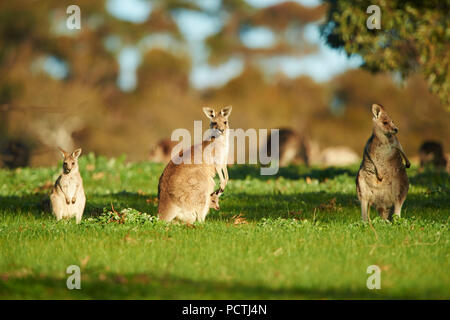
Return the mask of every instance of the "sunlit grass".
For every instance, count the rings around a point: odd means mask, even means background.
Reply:
[[[0,170],[0,298],[83,298],[219,299],[378,298],[450,298],[448,217],[450,205],[450,180],[448,175],[433,173],[420,174],[414,169],[410,170],[411,187],[403,212],[403,218],[390,223],[376,218],[372,209],[373,226],[361,223],[354,183],[357,167],[324,169],[299,167],[282,168],[276,177],[260,177],[258,168],[249,166],[229,168],[231,179],[221,200],[219,212],[211,210],[205,224],[185,225],[168,225],[144,214],[155,215],[157,211],[157,183],[164,165],[144,163],[127,164],[123,159],[108,159],[89,155],[81,158],[81,169],[87,196],[87,205],[82,224],[76,225],[74,221],[56,222],[49,212],[47,193],[59,172],[58,168],[19,169],[14,171]],[[67,290],[65,269],[70,265],[81,266],[81,290]],[[381,290],[369,290],[366,286],[368,265],[378,265],[381,270]],[[123,212],[127,213],[123,219],[108,219]]]

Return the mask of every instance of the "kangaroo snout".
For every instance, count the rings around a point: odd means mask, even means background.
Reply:
[[[70,173],[71,169],[71,168],[68,167],[67,164],[64,163],[63,166],[63,170],[65,174],[66,174]]]

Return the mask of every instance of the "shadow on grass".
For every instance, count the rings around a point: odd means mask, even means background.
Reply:
[[[421,297],[432,298],[445,298],[442,292],[432,288],[425,293],[405,292],[400,295],[387,293],[385,289],[382,293],[362,288],[357,289],[348,287],[317,289],[306,288],[301,286],[277,288],[267,286],[236,282],[212,280],[195,280],[171,275],[131,274],[122,275],[118,274],[103,274],[84,272],[81,280],[82,290],[68,290],[66,286],[66,279],[49,277],[9,278],[5,275],[1,275],[3,279],[0,283],[0,298],[5,299],[23,298],[28,299],[323,299],[400,299],[413,299]]]
[[[256,165],[235,165],[228,168],[230,179],[242,180],[248,177],[266,181],[267,180],[276,179],[280,177],[292,180],[304,179],[308,177],[312,179],[316,179],[321,182],[327,179],[333,179],[334,177],[346,174],[350,176],[356,177],[357,169],[340,168],[336,167],[320,168],[310,168],[302,166],[295,166],[281,167],[276,175],[261,175],[260,167]]]
[[[153,213],[156,214],[157,208],[150,200],[156,197],[156,195],[142,195],[135,192],[127,192],[123,191],[118,193],[108,194],[97,194],[87,195],[86,205],[83,217],[97,216],[103,212],[104,208],[112,209],[111,203],[116,210],[124,208],[131,207],[143,212]],[[51,216],[51,208],[48,194],[40,193],[20,196],[12,196],[0,197],[0,212],[13,215],[31,215],[38,218],[46,215]]]
[[[445,192],[449,195],[450,191],[450,176],[447,172],[443,171],[434,171],[431,170],[423,172],[417,172],[416,174],[410,175],[409,179],[411,184],[411,185],[415,185],[427,187],[432,190],[440,187]]]
[[[221,208],[219,212],[211,210],[207,220],[219,220],[228,219],[235,215],[241,213],[249,220],[259,220],[266,218],[288,217],[293,216],[311,219],[316,208],[317,218],[326,221],[346,218],[346,215],[359,215],[359,203],[355,193],[349,194],[336,192],[332,193],[323,191],[319,192],[307,192],[295,194],[270,193],[264,194],[230,193],[226,191],[221,198],[220,202]],[[450,207],[450,176],[444,172],[431,172],[417,173],[417,171],[411,171],[410,178],[411,186],[419,186],[427,188],[427,192],[418,194],[410,192],[405,202],[403,212],[412,212],[419,217],[428,217],[440,220],[446,220],[449,216],[437,213],[434,215],[430,212],[442,210],[448,211]],[[96,216],[102,213],[104,209],[111,210],[111,203],[117,211],[129,207],[144,212],[156,215],[157,209],[156,194],[145,194],[134,192],[123,191],[110,194],[87,194],[87,200],[84,217]],[[342,175],[354,176],[357,169],[336,168],[316,169],[299,166],[292,166],[281,168],[277,176],[260,176],[259,166],[243,165],[236,165],[229,168],[231,179],[236,180],[245,179],[249,177],[265,180],[275,179],[281,177],[288,179],[304,179],[308,177],[322,181]],[[40,192],[21,196],[12,196],[0,197],[0,212],[9,215],[31,215],[36,217],[51,216],[51,211],[48,193]]]
[[[309,219],[313,217],[315,211],[317,218],[320,216],[326,220],[343,219],[339,213],[357,209],[358,203],[354,195],[341,193],[311,192],[313,193],[291,194],[278,194],[256,195],[243,194],[223,195],[220,202],[221,209],[218,214],[210,214],[209,219],[218,220],[225,218],[230,218],[234,215],[241,213],[250,221],[258,221],[264,218],[288,218]]]
[[[356,194],[332,193],[323,191],[316,192],[293,194],[268,194],[256,195],[243,193],[233,194],[224,193],[220,201],[221,211],[211,209],[207,219],[219,221],[228,220],[234,216],[240,214],[244,215],[248,221],[259,221],[265,218],[285,218],[314,219],[326,222],[359,217],[360,206]],[[144,195],[134,192],[123,192],[104,195],[94,194],[88,197],[83,217],[93,217],[103,213],[104,209],[112,210],[112,206],[118,211],[128,207],[155,215],[157,214],[157,208],[156,195]],[[448,219],[448,215],[441,214],[450,210],[450,199],[447,192],[431,191],[426,194],[409,194],[403,207],[403,217],[407,218],[413,214],[419,218],[427,218],[444,222]],[[37,218],[41,218],[45,216],[52,217],[48,195],[44,194],[35,194],[33,195],[0,197],[0,213],[11,215],[31,215]],[[373,218],[376,214],[376,210],[370,210]]]
[[[289,195],[257,195],[239,194],[228,197],[224,196],[221,200],[221,211],[218,213],[211,211],[207,219],[218,220],[228,219],[237,214],[241,213],[250,221],[258,221],[264,218],[283,218],[314,219],[323,222],[327,222],[349,220],[355,218],[359,219],[360,213],[360,204],[357,198],[356,194],[352,194],[317,192],[307,193]],[[425,218],[445,223],[448,219],[448,214],[442,214],[450,210],[450,201],[448,196],[444,193],[436,193],[425,197],[420,194],[409,194],[403,206],[402,217],[407,218],[413,215],[417,218]],[[372,218],[379,215],[373,206],[370,213]]]

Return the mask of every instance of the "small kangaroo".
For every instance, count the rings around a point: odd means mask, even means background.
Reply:
[[[357,195],[361,203],[361,212],[362,220],[367,221],[371,204],[375,206],[381,216],[385,219],[392,218],[393,213],[400,218],[402,205],[406,198],[409,187],[409,183],[405,168],[410,168],[410,163],[404,153],[401,145],[396,136],[398,129],[386,112],[383,106],[376,104],[372,105],[373,121],[373,132],[364,149],[363,158],[356,180]],[[405,166],[403,163],[404,158]]]
[[[220,210],[219,201],[220,196],[222,195],[223,191],[220,190],[222,189],[219,189],[217,190],[211,194],[210,204],[210,208],[217,210]]]
[[[57,178],[50,197],[52,212],[58,221],[63,218],[70,218],[75,217],[77,224],[81,222],[86,200],[81,176],[79,172],[78,159],[81,153],[81,148],[77,149],[70,154],[58,147],[64,159],[63,166],[63,173]]]
[[[158,215],[161,220],[170,221],[177,219],[191,224],[197,221],[204,222],[211,206],[211,199],[214,198],[213,193],[215,185],[214,178],[217,172],[220,180],[220,188],[216,193],[221,194],[224,190],[229,178],[227,169],[229,129],[228,118],[231,112],[232,106],[223,108],[217,115],[214,110],[210,108],[203,108],[203,111],[210,120],[210,128],[214,134],[200,145],[193,146],[188,150],[180,152],[179,156],[184,156],[191,157],[191,163],[175,163],[172,158],[165,168],[159,180],[158,191]],[[202,159],[201,163],[195,163],[193,157],[200,146],[202,151]],[[211,152],[204,152],[209,148]]]

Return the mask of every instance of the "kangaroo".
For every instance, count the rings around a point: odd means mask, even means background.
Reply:
[[[191,163],[182,162],[177,164],[172,158],[165,168],[159,180],[158,191],[158,215],[161,220],[170,221],[177,219],[187,223],[193,223],[196,221],[204,222],[207,214],[211,206],[211,200],[215,185],[214,178],[217,172],[220,180],[220,189],[216,192],[221,194],[224,190],[229,178],[226,164],[228,156],[229,136],[229,131],[228,118],[231,112],[232,106],[223,108],[217,115],[212,108],[203,108],[203,111],[210,120],[210,129],[214,134],[208,139],[204,141],[199,145],[193,146],[188,150],[179,153],[183,158],[190,157]],[[193,156],[196,152],[196,148],[201,148],[202,161],[199,163],[195,163]],[[211,152],[205,152],[209,149]]]
[[[86,200],[81,176],[79,172],[78,159],[81,153],[81,148],[77,149],[70,154],[60,148],[59,148],[64,159],[63,166],[63,173],[57,178],[50,196],[50,200],[53,214],[58,221],[64,218],[70,218],[75,217],[77,224],[81,222]]]
[[[361,212],[362,220],[367,221],[371,204],[375,206],[381,216],[385,219],[392,218],[393,213],[399,217],[401,214],[401,209],[407,195],[409,187],[409,183],[405,168],[410,168],[410,163],[404,153],[401,145],[396,136],[398,129],[386,112],[383,106],[376,104],[372,105],[373,121],[373,132],[364,149],[363,158],[356,180],[357,195],[361,203]]]
[[[211,194],[210,204],[210,208],[217,210],[220,210],[219,201],[219,199],[223,192],[219,189],[217,190]]]
[[[170,161],[172,149],[178,144],[174,141],[169,140],[171,139],[164,138],[159,141],[150,152],[149,156],[149,160],[156,162],[162,162],[166,163]]]
[[[305,136],[298,133],[298,132],[288,128],[279,128],[279,165],[283,167],[295,162],[300,162],[297,160],[302,160],[305,165],[309,167],[310,157],[310,148],[308,140]],[[271,154],[271,135],[269,135],[266,142],[267,154]]]
[[[425,141],[419,149],[420,169],[422,170],[431,164],[435,169],[446,169],[447,165],[447,160],[441,143],[433,141]]]

